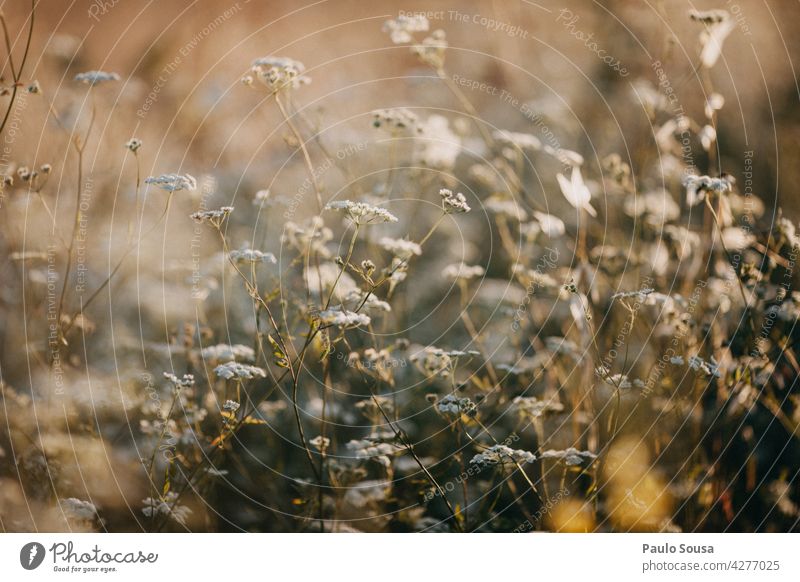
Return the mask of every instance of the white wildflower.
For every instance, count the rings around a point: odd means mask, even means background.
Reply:
[[[565,450],[549,450],[542,452],[541,457],[542,459],[549,458],[563,460],[567,466],[572,466],[581,465],[586,462],[590,462],[596,459],[597,455],[588,451],[580,451],[572,447]]]
[[[285,90],[296,89],[305,84],[310,83],[310,78],[302,73],[306,72],[303,63],[287,57],[266,56],[255,60],[252,64],[249,74],[243,78],[243,83],[250,86],[255,78],[274,93]]]
[[[142,513],[147,517],[156,517],[161,515],[168,516],[179,524],[184,525],[189,516],[192,512],[191,509],[185,506],[177,505],[178,493],[171,490],[162,497],[157,499],[150,497],[143,500],[143,506]]]
[[[521,463],[526,462],[531,464],[537,457],[531,452],[519,449],[512,449],[505,445],[497,444],[476,455],[470,460],[470,464],[481,465],[493,465],[509,463]]]
[[[465,196],[461,193],[454,194],[450,189],[440,189],[440,195],[442,199],[442,207],[445,213],[449,214],[462,213],[466,213],[471,210],[470,206],[467,204]]]
[[[238,363],[239,362],[231,361],[217,366],[214,370],[215,374],[220,378],[227,379],[251,379],[259,377],[266,377],[266,371],[259,367],[251,365]]]
[[[416,161],[428,167],[444,170],[450,170],[455,166],[457,158],[462,150],[461,137],[450,129],[449,121],[446,117],[439,115],[430,115],[424,123],[422,130],[424,137],[419,143],[414,155]]]
[[[463,414],[467,416],[474,417],[477,412],[477,406],[468,398],[458,398],[452,394],[448,394],[436,403],[436,407],[439,412],[443,414],[458,415]]]
[[[445,54],[448,47],[448,43],[446,39],[446,34],[441,28],[434,31],[419,44],[412,47],[412,52],[424,63],[438,70],[444,66]]]
[[[404,44],[411,43],[414,39],[412,33],[429,31],[429,20],[423,15],[401,15],[395,19],[391,19],[386,21],[383,26],[383,31],[389,33],[391,40],[394,44]]]
[[[75,81],[92,86],[95,86],[102,83],[112,81],[117,81],[121,78],[117,73],[100,71],[90,71],[77,74],[74,78]]]
[[[225,206],[215,210],[198,211],[190,215],[193,220],[199,223],[206,223],[218,228],[219,228],[227,217],[233,212],[234,208],[229,206]]]
[[[399,221],[396,217],[384,208],[364,202],[355,202],[348,200],[329,202],[324,209],[331,210],[343,211],[346,215],[354,224],[361,225],[365,225],[379,223],[393,223]]]
[[[405,239],[395,239],[387,237],[382,237],[378,244],[385,250],[391,253],[396,257],[407,260],[413,256],[419,256],[422,252],[420,245],[412,241]]]
[[[179,174],[174,173],[170,174],[165,174],[158,176],[152,176],[145,179],[145,184],[152,184],[166,191],[175,192],[185,190],[193,191],[197,188],[197,183],[195,178],[189,174]]]
[[[255,353],[254,349],[248,346],[240,344],[231,345],[227,344],[219,344],[203,348],[200,353],[203,359],[211,361],[238,361],[253,362],[255,359]]]
[[[141,148],[142,144],[142,140],[134,137],[125,142],[125,147],[132,152],[135,153]]]
[[[97,516],[97,510],[95,505],[90,502],[81,500],[76,498],[68,498],[61,501],[61,505],[65,512],[73,519],[81,521],[93,521]]]
[[[705,25],[705,30],[701,33],[700,38],[702,49],[700,57],[702,65],[706,68],[712,68],[721,55],[723,42],[735,27],[735,21],[726,10],[716,10],[702,11],[692,10],[690,13],[690,18]]]
[[[336,326],[342,328],[350,328],[369,325],[371,321],[370,317],[364,314],[354,312],[340,309],[330,309],[319,312],[319,318],[322,324],[329,326]]]
[[[421,134],[424,130],[416,114],[405,108],[392,108],[390,109],[382,109],[373,111],[373,123],[374,127],[379,128],[385,127],[391,132],[395,134],[407,133],[409,135]]]
[[[710,376],[720,378],[722,377],[719,366],[712,356],[711,361],[707,361],[697,356],[691,356],[688,361],[688,367],[697,372],[701,372],[707,376]]]
[[[689,206],[694,206],[704,201],[706,192],[720,195],[732,191],[733,180],[726,176],[714,178],[707,176],[699,176],[692,174],[684,178],[684,183],[687,193],[687,202]]]
[[[275,264],[277,261],[276,257],[271,253],[249,248],[245,246],[240,249],[232,251],[229,254],[230,259],[237,264],[243,264],[270,263]]]
[[[236,401],[230,399],[225,401],[223,405],[223,410],[232,414],[236,413],[240,407],[240,403]]]
[[[445,278],[452,279],[456,279],[469,280],[475,278],[482,277],[485,273],[485,269],[482,267],[477,265],[469,266],[462,263],[448,265],[442,272],[442,274]]]
[[[597,213],[591,204],[591,194],[584,182],[579,167],[573,167],[570,180],[560,173],[556,176],[563,195],[571,205],[577,209],[584,209],[593,217],[597,217]]]
[[[164,378],[173,384],[177,389],[186,388],[190,387],[195,385],[195,377],[191,374],[185,374],[180,378],[171,373],[165,372],[163,374]]]

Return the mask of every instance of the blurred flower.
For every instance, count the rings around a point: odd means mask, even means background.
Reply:
[[[197,211],[189,216],[196,222],[209,224],[217,228],[219,228],[227,217],[233,212],[234,208],[229,206],[225,206],[215,210]]]
[[[466,213],[471,210],[470,206],[467,204],[465,196],[461,193],[454,194],[450,189],[441,189],[439,193],[442,199],[442,207],[445,213],[449,214],[462,213]]]
[[[213,370],[217,376],[224,379],[252,379],[258,377],[266,377],[266,370],[255,366],[232,361],[218,366]]]
[[[597,216],[596,210],[591,205],[591,194],[584,182],[579,168],[576,166],[572,168],[571,179],[567,180],[560,172],[556,176],[563,195],[571,205],[577,209],[584,209],[593,217]]]
[[[197,183],[194,177],[189,174],[182,174],[165,174],[158,176],[152,176],[145,179],[145,184],[152,184],[166,191],[173,192],[185,190],[193,191],[197,188]]]
[[[346,215],[354,224],[361,225],[366,225],[378,223],[391,223],[399,221],[396,217],[384,208],[364,202],[355,202],[348,200],[329,202],[325,207],[326,210],[332,210],[343,211]]]
[[[434,31],[419,44],[412,47],[412,52],[424,63],[438,70],[444,66],[445,55],[448,44],[445,31],[438,29]]]
[[[276,257],[271,253],[249,248],[245,246],[240,249],[232,251],[229,254],[230,259],[237,264],[245,264],[270,263],[275,264],[277,261]]]
[[[415,242],[404,239],[395,239],[387,237],[382,237],[378,244],[385,250],[391,253],[395,256],[402,259],[408,259],[412,257],[421,255],[422,251],[421,247]]]
[[[701,33],[700,38],[702,49],[700,57],[702,65],[708,69],[714,66],[721,54],[723,42],[735,27],[735,22],[727,11],[723,10],[713,10],[703,11],[693,10],[689,13],[690,19],[705,25],[705,30]]]
[[[234,360],[238,361],[241,360],[252,363],[255,359],[255,351],[251,347],[240,344],[231,345],[225,344],[218,344],[204,348],[200,352],[202,358],[212,361],[217,361],[226,360],[230,361]]]
[[[156,517],[160,515],[167,516],[179,524],[185,525],[188,518],[192,511],[188,507],[177,505],[178,493],[171,491],[166,493],[163,497],[156,499],[149,497],[143,500],[144,507],[141,512],[147,517]]]
[[[142,141],[139,139],[134,137],[129,140],[125,143],[125,147],[132,152],[135,153],[139,150],[142,145]]]
[[[406,133],[410,135],[414,135],[421,134],[424,130],[423,126],[415,113],[405,108],[393,108],[391,109],[382,109],[373,111],[373,125],[377,128],[385,127],[395,134]]]
[[[429,21],[424,15],[400,15],[395,19],[386,20],[383,26],[383,31],[389,33],[391,40],[394,44],[407,44],[414,40],[412,33],[429,31]]]
[[[351,328],[363,325],[365,326],[370,324],[371,318],[367,315],[340,309],[330,309],[319,312],[319,318],[322,324],[329,326],[336,326],[342,328]]]
[[[254,60],[249,73],[241,80],[247,85],[252,85],[254,79],[257,80],[273,92],[297,89],[302,85],[310,83],[310,78],[304,75],[305,67],[301,62],[285,57],[268,56]]]
[[[121,78],[117,73],[100,71],[90,71],[77,74],[74,78],[75,81],[92,86],[95,86],[102,83],[112,81],[117,81]]]
[[[597,455],[588,451],[580,451],[572,447],[565,450],[549,450],[542,452],[541,457],[543,459],[548,458],[562,460],[569,466],[579,465],[590,462],[596,459]]]
[[[474,278],[481,277],[485,274],[485,269],[479,265],[469,266],[462,263],[448,265],[442,272],[442,274],[445,278],[452,279],[456,279],[469,280]]]
[[[532,463],[536,458],[534,454],[528,451],[517,449],[512,449],[505,445],[497,444],[476,455],[470,460],[470,464],[481,465],[493,465],[509,463]]]

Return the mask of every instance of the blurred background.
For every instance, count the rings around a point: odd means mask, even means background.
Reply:
[[[9,118],[0,171],[9,175],[21,167],[53,166],[42,193],[47,203],[9,188],[2,191],[3,248],[0,297],[0,361],[3,385],[14,388],[20,411],[36,408],[27,395],[41,391],[46,399],[29,419],[16,419],[34,435],[48,419],[61,428],[49,433],[66,483],[92,482],[95,498],[118,529],[139,529],[128,516],[148,491],[129,424],[121,421],[112,435],[93,424],[106,413],[111,424],[140,397],[149,372],[174,369],[175,345],[191,351],[193,337],[206,332],[217,341],[247,341],[249,303],[227,301],[225,284],[208,275],[191,283],[212,297],[200,327],[186,285],[195,257],[217,257],[219,241],[184,218],[193,210],[231,205],[260,222],[232,221],[230,235],[237,240],[268,241],[274,250],[287,217],[286,209],[249,214],[255,192],[268,188],[274,196],[296,201],[289,217],[312,214],[315,202],[307,193],[305,168],[278,109],[240,82],[253,60],[270,54],[302,61],[312,82],[293,98],[293,107],[303,109],[302,131],[316,136],[341,164],[321,171],[330,196],[371,190],[371,172],[387,173],[392,152],[371,147],[365,137],[376,109],[402,107],[453,118],[464,114],[446,85],[405,46],[390,43],[382,23],[401,14],[422,13],[448,34],[447,70],[489,127],[524,132],[545,128],[562,147],[582,154],[587,174],[598,174],[607,155],[618,152],[634,170],[652,164],[657,136],[649,103],[668,88],[676,96],[666,109],[702,120],[710,87],[726,101],[717,121],[718,160],[695,147],[694,162],[703,174],[716,169],[752,186],[768,217],[780,205],[791,220],[797,221],[800,203],[794,192],[800,173],[796,158],[800,142],[800,92],[794,64],[800,52],[800,3],[773,0],[657,1],[415,1],[145,0],[39,0],[23,83],[38,81],[40,90],[21,95]],[[37,310],[47,299],[47,248],[58,239],[48,227],[52,214],[69,229],[77,182],[87,198],[88,242],[84,251],[92,288],[102,281],[125,252],[130,218],[139,203],[137,179],[171,172],[189,173],[198,178],[198,191],[177,198],[165,212],[166,195],[151,188],[142,203],[153,226],[116,275],[112,297],[103,290],[89,315],[69,324],[84,332],[70,348],[63,379],[73,400],[70,415],[61,410],[41,352],[49,329]],[[708,71],[700,66],[700,26],[688,19],[689,10],[726,9],[735,20],[717,65]],[[4,479],[53,480],[42,458],[13,449],[12,439],[4,439],[0,455]],[[2,3],[17,63],[24,48],[28,3],[23,0]],[[289,528],[279,517],[264,526],[253,507],[243,518],[221,500],[221,512],[238,524],[217,526],[209,516],[191,523],[191,528],[243,527]],[[566,207],[560,193],[552,194],[556,164],[531,188],[557,211]],[[89,90],[72,79],[86,70],[114,71],[121,79]],[[0,510],[22,504],[32,493],[11,485],[0,489]],[[79,172],[72,136],[87,129],[94,116]],[[461,257],[482,256],[485,238],[459,242]],[[11,253],[42,253],[41,263],[24,270]],[[405,306],[433,302],[427,289],[410,289]],[[437,318],[420,323],[420,338],[436,340]],[[134,136],[144,143],[135,160],[124,144]],[[618,226],[614,212],[603,212],[606,231]],[[39,518],[43,528],[62,528],[55,516]],[[220,322],[241,317],[242,328],[231,332]],[[74,421],[84,431],[71,442],[67,428]],[[761,516],[740,524],[742,530],[762,526]],[[414,196],[414,184],[400,183],[400,194]],[[287,500],[303,496],[288,485]]]

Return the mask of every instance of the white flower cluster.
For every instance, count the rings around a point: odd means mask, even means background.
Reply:
[[[714,178],[707,176],[688,175],[684,180],[684,184],[687,194],[687,202],[689,206],[694,206],[704,201],[706,193],[717,194],[729,193],[732,189],[732,179],[727,177],[720,177]]]
[[[348,200],[329,202],[324,209],[329,210],[343,211],[346,215],[354,224],[361,225],[366,225],[378,223],[393,223],[399,221],[396,217],[384,208],[364,202],[355,202]]]
[[[193,220],[199,223],[206,223],[218,228],[219,228],[227,217],[234,211],[234,207],[225,206],[218,209],[212,210],[199,211],[192,214],[190,216]]]
[[[366,292],[357,289],[353,289],[344,297],[344,304],[353,305],[355,309],[363,304],[363,310],[369,313],[384,312],[391,312],[391,307],[389,303],[380,299],[373,293],[366,294]]]
[[[175,192],[185,190],[193,191],[197,188],[197,183],[195,178],[189,174],[180,174],[173,173],[156,176],[152,176],[145,179],[145,183],[154,185],[166,191]]]
[[[191,509],[185,506],[177,505],[178,493],[173,491],[169,491],[161,498],[156,499],[149,497],[143,500],[144,507],[141,512],[147,517],[155,517],[161,515],[168,516],[179,524],[185,525],[188,518],[192,512]]]
[[[68,498],[61,501],[61,506],[68,515],[73,519],[81,521],[93,521],[97,516],[97,510],[95,505],[90,502],[81,500],[76,498]]]
[[[357,459],[373,460],[378,462],[384,466],[389,467],[391,463],[389,456],[398,451],[398,446],[386,441],[385,437],[379,436],[374,438],[369,438],[349,441],[346,446],[351,450]],[[393,435],[387,435],[388,438],[393,438]]]
[[[442,199],[442,205],[443,211],[447,214],[466,213],[470,211],[471,209],[466,200],[465,196],[461,193],[454,194],[450,189],[440,189],[440,195]]]
[[[140,139],[134,137],[130,139],[125,143],[125,147],[132,152],[135,153],[140,149],[143,143]]]
[[[228,344],[218,344],[214,346],[209,346],[201,350],[201,357],[210,361],[238,361],[253,362],[255,359],[255,351],[251,347],[241,344],[230,345]]]
[[[514,199],[504,195],[493,195],[486,200],[484,205],[488,211],[496,215],[503,216],[521,222],[527,219],[527,213]]]
[[[217,376],[224,379],[251,379],[259,377],[266,377],[266,371],[259,367],[251,365],[238,363],[239,362],[231,361],[218,366],[213,370]]]
[[[175,387],[179,389],[183,388],[187,388],[195,385],[195,377],[191,374],[185,374],[180,378],[175,375],[171,373],[164,372],[163,375],[165,379],[172,383]]]
[[[483,267],[476,265],[470,266],[462,263],[448,265],[442,272],[442,274],[445,278],[452,279],[457,279],[468,280],[481,277],[485,274],[485,270]]]
[[[88,85],[93,86],[106,82],[113,81],[117,81],[121,78],[117,73],[94,70],[77,74],[74,78],[75,81]]]
[[[411,111],[405,108],[393,108],[389,109],[382,109],[373,111],[373,125],[377,128],[385,127],[394,133],[408,133],[411,135],[418,134],[423,132],[423,127],[420,123],[417,115]]]
[[[471,417],[475,416],[477,413],[477,405],[468,398],[458,398],[452,394],[448,394],[436,403],[436,407],[439,412],[443,414],[457,415],[464,414]]]
[[[720,378],[722,377],[719,366],[713,357],[709,362],[697,356],[691,356],[688,361],[688,366],[696,372],[700,372],[708,376]]]
[[[519,412],[524,416],[531,418],[538,418],[550,413],[558,413],[563,412],[564,408],[563,404],[557,400],[552,399],[548,400],[540,400],[535,397],[529,397],[519,396],[514,398],[513,402]]]
[[[309,443],[316,448],[321,451],[325,451],[330,445],[330,439],[326,437],[321,437],[323,436],[319,435],[318,436],[310,440],[309,439]]]
[[[574,466],[581,465],[585,463],[589,463],[597,458],[597,455],[588,451],[580,451],[572,447],[564,450],[549,450],[542,452],[541,457],[543,459],[547,458],[552,459],[563,460],[567,466]]]
[[[266,56],[253,61],[249,74],[242,78],[243,84],[251,86],[256,79],[274,93],[284,90],[296,89],[305,84],[310,83],[310,78],[304,75],[305,68],[303,63],[287,57]]]
[[[412,52],[424,63],[436,69],[441,69],[444,65],[446,50],[449,46],[446,38],[446,34],[444,30],[438,29],[434,31],[419,44],[412,47]]]
[[[474,456],[470,461],[471,464],[480,465],[493,465],[509,463],[521,463],[526,462],[531,464],[537,457],[531,452],[519,449],[512,449],[505,445],[497,444],[490,447],[481,453]]]
[[[318,315],[321,323],[327,326],[334,326],[342,328],[352,328],[364,325],[369,325],[371,318],[367,315],[346,310],[340,309],[328,309],[330,310],[321,311]]]
[[[240,407],[240,403],[236,401],[228,399],[223,405],[223,410],[232,414],[234,414],[238,411]]]
[[[325,226],[321,217],[315,216],[310,219],[302,226],[290,221],[284,225],[284,233],[282,236],[282,242],[287,243],[295,249],[304,252],[318,253],[323,258],[328,258],[331,254],[326,247],[326,243],[333,239],[333,232],[329,228]]]
[[[386,21],[383,26],[383,31],[389,34],[392,42],[395,44],[406,44],[414,41],[412,33],[419,32],[424,32],[429,30],[429,20],[423,15],[401,15],[395,19],[391,19]]]
[[[705,27],[700,36],[700,40],[702,47],[700,58],[702,65],[707,68],[712,68],[721,55],[723,42],[736,26],[736,22],[726,10],[719,9],[703,11],[693,10],[688,14],[691,20],[702,23]]]
[[[379,244],[383,249],[391,253],[396,257],[407,260],[413,256],[418,256],[422,254],[422,249],[418,243],[404,239],[395,239],[387,237],[380,238]]]
[[[277,261],[276,257],[271,253],[249,248],[250,247],[243,247],[243,248],[229,252],[229,256],[232,261],[238,264],[270,263],[275,264]]]
[[[417,365],[420,370],[427,376],[437,375],[443,377],[449,377],[455,365],[455,360],[463,357],[480,355],[478,351],[469,351],[453,350],[447,351],[433,346],[429,346],[411,355],[410,360]]]

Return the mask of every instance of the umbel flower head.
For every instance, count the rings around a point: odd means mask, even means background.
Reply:
[[[74,78],[75,81],[88,85],[93,86],[106,82],[113,81],[117,81],[121,78],[117,73],[100,71],[93,70],[77,74]]]
[[[465,196],[461,193],[454,194],[450,189],[440,189],[440,195],[442,199],[442,208],[446,214],[465,213],[469,212],[472,208],[467,204]]]
[[[357,327],[363,325],[369,325],[371,318],[366,315],[342,309],[331,309],[329,310],[321,311],[318,316],[320,321],[323,325],[339,327],[343,329]]]
[[[470,464],[481,465],[493,465],[511,463],[533,462],[537,457],[531,452],[519,449],[512,449],[505,445],[497,444],[476,455],[470,460]]]
[[[444,67],[445,55],[448,44],[446,38],[446,34],[443,30],[439,29],[434,31],[419,44],[412,47],[412,52],[424,63],[438,70]]]
[[[246,246],[240,249],[229,252],[229,258],[234,262],[238,264],[246,264],[269,263],[275,264],[277,261],[276,257],[271,253],[249,248]]]
[[[712,68],[721,55],[723,42],[733,30],[735,26],[735,22],[728,11],[717,9],[715,10],[702,11],[694,10],[690,11],[689,16],[691,20],[704,24],[705,28],[700,36],[700,41],[703,48],[700,57],[702,65],[706,68]]]
[[[266,377],[266,371],[262,368],[233,361],[217,366],[214,370],[215,374],[220,378],[227,379],[252,379],[258,377]]]
[[[384,208],[364,202],[355,202],[348,200],[329,202],[325,207],[326,210],[332,210],[343,211],[350,220],[355,224],[360,225],[364,225],[380,223],[393,223],[399,221],[396,217]]]
[[[198,223],[206,223],[217,228],[219,228],[227,217],[233,212],[234,207],[226,206],[215,210],[197,211],[189,216]]]
[[[168,192],[175,192],[185,190],[194,191],[197,186],[196,179],[189,174],[180,174],[172,173],[170,174],[164,174],[157,176],[152,176],[145,179],[145,183],[154,185]]]
[[[268,56],[254,60],[249,73],[241,81],[246,85],[251,86],[256,79],[274,93],[298,88],[302,85],[310,83],[310,78],[304,75],[305,68],[302,62],[286,57]]]
[[[684,184],[687,192],[687,202],[689,206],[694,206],[705,200],[706,193],[718,195],[732,191],[733,179],[727,176],[723,176],[714,178],[707,176],[688,175],[684,180]]]
[[[414,41],[413,33],[418,32],[424,32],[429,30],[429,20],[423,15],[401,15],[395,19],[391,19],[386,21],[383,26],[383,31],[389,33],[391,40],[394,44],[406,44]]]

